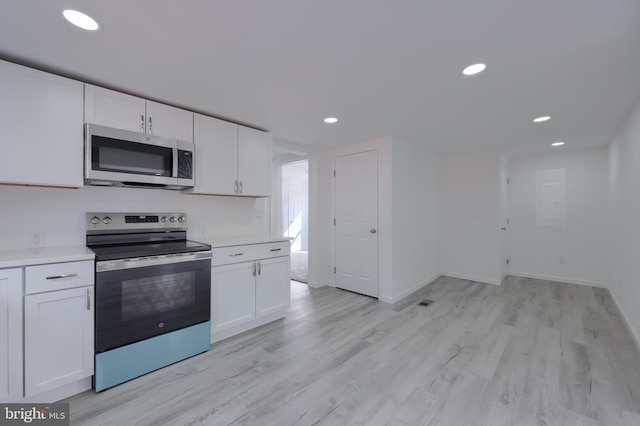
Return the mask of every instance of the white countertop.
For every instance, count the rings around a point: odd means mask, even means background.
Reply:
[[[94,259],[94,253],[85,246],[63,246],[59,247],[46,247],[34,249],[6,250],[0,250],[0,269],[4,268],[19,267],[33,265],[74,261],[89,260]]]
[[[292,238],[286,237],[253,236],[225,236],[223,237],[212,237],[196,238],[195,241],[210,244],[212,248],[232,246],[238,245],[255,244],[278,242],[288,242],[292,240]]]
[[[34,249],[4,250],[0,250],[0,269],[52,263],[88,260],[94,259],[95,255],[91,250],[84,246],[62,246],[58,247],[46,247]],[[291,241],[291,238],[283,237],[253,236],[225,236],[223,237],[208,237],[195,239],[195,241],[209,244],[214,248],[241,245]]]

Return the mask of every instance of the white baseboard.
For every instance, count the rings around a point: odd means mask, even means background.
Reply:
[[[324,283],[322,282],[309,280],[308,285],[313,288],[330,287],[336,287],[331,283]]]
[[[473,275],[459,274],[451,272],[442,272],[441,275],[446,276],[483,283],[497,285],[501,285],[501,280],[497,279],[490,278],[478,276]]]
[[[627,317],[625,313],[617,299],[614,293],[608,287],[608,291],[617,307],[621,314],[623,321],[630,333],[639,351],[640,351],[640,338],[638,334],[632,326]]]
[[[15,402],[20,403],[53,403],[83,392],[92,389],[92,377],[88,377],[48,391],[29,397]]]
[[[436,274],[431,277],[425,281],[417,284],[408,289],[403,291],[397,295],[391,296],[385,295],[381,295],[379,298],[380,301],[387,303],[393,304],[415,292],[428,285],[435,281],[441,274]]]
[[[608,288],[607,284],[603,282],[592,281],[567,277],[556,276],[539,274],[535,274],[523,272],[515,271],[509,271],[508,274],[509,275],[527,278],[539,279],[551,281],[567,283],[581,285],[604,288]]]

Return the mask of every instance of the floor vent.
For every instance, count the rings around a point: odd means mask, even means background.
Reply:
[[[426,307],[430,306],[433,302],[432,300],[425,299],[418,303],[419,306],[422,306]]]

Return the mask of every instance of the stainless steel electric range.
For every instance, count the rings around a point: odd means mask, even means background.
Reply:
[[[147,373],[208,350],[210,346],[210,309],[211,249],[209,245],[187,240],[187,219],[185,213],[86,213],[87,245],[96,255],[95,292],[95,364],[94,387],[96,391],[101,391]]]

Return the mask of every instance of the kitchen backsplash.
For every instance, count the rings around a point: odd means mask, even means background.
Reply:
[[[24,249],[33,245],[32,235],[38,232],[41,236],[41,244],[48,247],[74,245],[85,245],[85,212],[136,212],[167,211],[186,212],[188,216],[188,238],[195,240],[199,238],[235,235],[269,235],[269,198],[250,198],[190,195],[174,191],[142,189],[93,187],[74,189],[48,188],[15,186],[0,186],[0,249]]]

